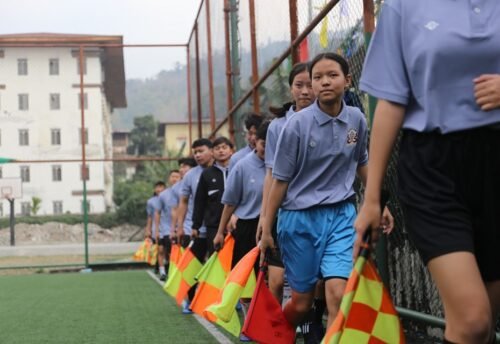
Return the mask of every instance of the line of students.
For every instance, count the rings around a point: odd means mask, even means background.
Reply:
[[[261,240],[263,258],[267,252],[270,289],[279,301],[282,297],[285,274],[292,290],[291,298],[283,310],[291,325],[299,325],[305,320],[310,323],[303,330],[310,330],[305,340],[309,343],[319,342],[323,335],[322,317],[325,307],[325,296],[330,323],[336,314],[346,280],[352,268],[352,251],[355,234],[353,225],[356,212],[353,185],[356,172],[364,183],[366,179],[367,149],[367,128],[364,116],[358,109],[343,103],[344,91],[349,88],[350,78],[347,63],[341,56],[334,54],[322,54],[314,59],[310,65],[302,63],[293,67],[289,79],[292,103],[270,110],[277,116],[272,122],[261,124],[262,116],[250,115],[246,121],[248,146],[231,157],[232,143],[225,138],[219,138],[212,142],[206,139],[198,139],[191,145],[197,166],[182,174],[183,180],[171,187],[169,207],[162,209],[166,215],[171,208],[170,236],[186,246],[191,237],[195,241],[191,249],[201,262],[214,250],[222,247],[225,234],[230,231],[235,238],[233,265]],[[392,224],[390,214],[385,213],[383,221],[390,231]],[[189,313],[188,301],[182,312]],[[192,300],[195,286],[188,295]]]

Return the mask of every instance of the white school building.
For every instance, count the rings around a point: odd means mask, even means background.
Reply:
[[[0,165],[0,178],[22,177],[23,198],[16,201],[15,214],[27,214],[31,212],[32,197],[42,199],[38,215],[49,215],[67,213],[82,214],[83,197],[82,168],[81,162],[64,162],[64,160],[81,159],[82,153],[80,86],[79,44],[122,44],[122,36],[43,34],[22,34],[0,35],[0,157],[26,161],[52,160],[45,163],[9,163]],[[85,144],[87,159],[107,159],[113,156],[111,118],[114,109],[126,107],[124,61],[122,47],[85,47],[84,52],[84,74]],[[101,213],[113,208],[113,162],[96,162],[88,162],[86,166],[87,176],[88,205],[90,213]],[[0,200],[0,216],[8,216],[9,208],[7,200]],[[63,47],[52,47],[56,44],[68,45]]]

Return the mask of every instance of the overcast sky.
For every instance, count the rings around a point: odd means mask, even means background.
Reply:
[[[2,16],[0,22],[0,34],[45,32],[58,33],[97,34],[123,35],[125,44],[138,44],[187,43],[200,2],[200,0],[17,0],[13,1],[5,0],[0,0],[0,12]],[[185,49],[173,48],[127,48],[125,52],[127,78],[151,77],[163,69],[170,69],[178,62],[184,64],[186,60]]]

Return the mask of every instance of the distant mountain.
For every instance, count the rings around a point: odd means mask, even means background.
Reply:
[[[142,79],[127,79],[126,84],[126,91],[128,107],[124,109],[116,109],[115,114],[112,120],[113,130],[117,131],[124,130],[131,130],[133,126],[133,118],[151,113],[156,120],[162,122],[187,120],[187,74],[186,65],[178,65],[173,69],[159,72],[154,78]],[[226,102],[226,76],[225,57],[221,52],[213,55],[214,87],[216,99],[215,103],[217,118],[224,117],[227,111]],[[259,63],[259,70],[262,71],[269,67],[273,60],[279,56],[290,43],[282,41],[270,43],[263,47],[259,47],[258,55]],[[206,60],[202,59],[200,63],[200,71],[202,83],[202,105],[203,117],[208,117],[208,72]],[[250,52],[243,50],[241,58],[241,84],[244,89],[249,87],[251,75],[251,59]],[[191,88],[194,96],[196,90],[193,77]],[[193,76],[195,69],[195,62],[192,58],[191,65]],[[193,112],[196,108],[196,101],[193,97]]]

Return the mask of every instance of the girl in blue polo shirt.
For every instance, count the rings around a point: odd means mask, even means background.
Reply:
[[[403,207],[407,231],[433,277],[443,302],[446,324],[445,343],[494,343],[494,322],[500,310],[500,216],[498,196],[500,189],[500,33],[500,1],[420,1],[386,0],[366,60],[360,87],[379,99],[375,113],[370,149],[371,159],[364,203],[355,226],[361,238],[367,228],[377,227],[380,215],[379,194],[392,147],[401,128],[403,132],[399,155],[399,198]]]
[[[273,177],[263,229],[261,244],[262,252],[275,246],[271,234],[272,223],[277,211],[281,206],[278,224],[278,240],[288,280],[292,290],[292,297],[285,306],[284,315],[293,326],[297,326],[312,306],[315,284],[321,276],[325,281],[329,325],[336,316],[345,285],[353,265],[352,251],[355,234],[353,223],[356,212],[353,185],[356,174],[365,182],[367,171],[367,127],[365,118],[359,109],[348,106],[343,102],[343,96],[351,81],[348,65],[344,58],[334,53],[324,53],[315,57],[310,66],[310,72],[313,91],[317,99],[314,103],[290,118],[285,125],[278,141],[273,170]]]

